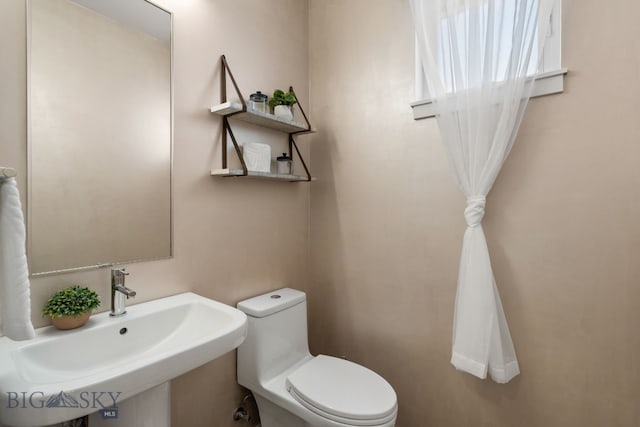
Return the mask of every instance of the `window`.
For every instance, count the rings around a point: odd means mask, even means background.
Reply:
[[[563,92],[563,78],[567,70],[561,67],[561,0],[557,0],[551,15],[551,20],[547,34],[547,39],[541,65],[541,71],[537,75],[532,97]],[[415,85],[417,101],[411,104],[414,114],[414,119],[431,117],[436,114],[428,90],[425,76],[418,50],[416,45],[415,56]],[[449,54],[451,43],[455,43],[447,33],[447,28],[455,27],[458,21],[464,19],[465,12],[445,19],[447,24],[442,26],[440,31],[442,39],[446,41],[442,43],[442,48],[439,54],[445,56]],[[496,81],[500,81],[505,72],[510,44],[506,38],[504,43],[500,43],[503,48],[504,54],[497,55],[499,61],[494,65],[492,73]],[[450,71],[443,65],[440,70],[445,87],[453,89],[455,83]],[[487,4],[485,3],[476,12],[485,17]],[[515,3],[506,2],[504,6],[513,8]],[[535,64],[530,64],[531,75],[535,70]],[[507,24],[505,34],[511,34]],[[537,50],[537,45],[533,48]]]

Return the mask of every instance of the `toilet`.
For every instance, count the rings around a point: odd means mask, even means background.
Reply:
[[[257,402],[262,427],[340,427],[363,426],[393,427],[397,416],[397,398],[394,390],[386,380],[371,370],[350,361],[324,355],[312,356],[308,350],[306,296],[304,292],[288,288],[278,290],[239,302],[237,308],[248,316],[248,334],[237,354],[237,375],[239,384],[251,390]]]

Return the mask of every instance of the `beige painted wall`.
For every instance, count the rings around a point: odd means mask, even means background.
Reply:
[[[570,70],[564,94],[532,100],[513,151],[489,196],[484,224],[496,277],[523,373],[506,386],[459,373],[449,364],[453,307],[459,256],[464,227],[464,198],[456,186],[441,145],[435,119],[412,121],[409,104],[413,99],[413,40],[408,4],[405,0],[310,0],[310,92],[314,122],[320,131],[312,141],[313,170],[320,180],[312,186],[311,209],[312,270],[310,322],[312,351],[345,356],[372,368],[387,378],[399,393],[399,426],[470,427],[640,426],[640,334],[636,333],[640,318],[640,226],[640,169],[639,75],[640,45],[637,23],[640,6],[630,0],[606,6],[595,0],[564,0],[563,62]]]
[[[207,111],[219,98],[219,55],[225,52],[245,96],[256,90],[268,91],[293,84],[304,105],[308,105],[307,32],[307,2],[295,0],[246,0],[163,0],[156,3],[174,12],[175,48],[174,233],[175,258],[168,260],[127,265],[130,274],[127,283],[139,293],[135,303],[185,291],[193,291],[233,306],[239,300],[283,286],[306,287],[308,251],[309,185],[245,180],[220,180],[209,176],[209,170],[220,162],[220,120]],[[15,167],[19,173],[19,187],[26,207],[26,81],[25,0],[0,1],[0,129],[0,164]],[[241,397],[235,378],[235,354],[231,353],[173,381],[172,396],[173,426],[232,426],[231,416]],[[55,290],[77,282],[97,290],[108,302],[109,270],[101,270],[32,279],[32,313],[35,324],[41,326],[47,322],[38,313],[46,300]],[[308,152],[308,143],[301,139],[300,146]],[[256,133],[248,128],[244,134]]]

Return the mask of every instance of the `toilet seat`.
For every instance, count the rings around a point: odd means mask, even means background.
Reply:
[[[395,418],[397,410],[397,397],[392,387],[380,376],[374,372],[362,366],[345,360],[323,355],[319,355],[303,365],[288,376],[286,382],[286,387],[291,396],[308,409],[319,415],[328,419],[350,425],[362,426],[379,425],[390,421]]]

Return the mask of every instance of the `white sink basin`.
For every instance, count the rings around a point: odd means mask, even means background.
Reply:
[[[52,327],[39,328],[36,332],[36,338],[29,341],[16,342],[4,337],[0,337],[0,424],[11,426],[39,426],[57,423],[111,407],[125,399],[176,377],[237,348],[245,339],[247,332],[247,322],[245,314],[234,308],[192,293],[186,293],[128,307],[126,316],[111,318],[107,312],[92,316],[84,328],[68,331],[59,331]]]

